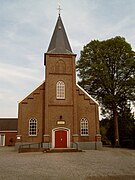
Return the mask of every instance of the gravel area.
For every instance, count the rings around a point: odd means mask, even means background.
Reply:
[[[84,152],[60,153],[35,153],[37,152],[31,153],[17,153],[14,149],[14,147],[0,147],[0,180],[114,180],[112,179],[119,180],[135,180],[135,150],[124,149],[116,148],[104,148],[100,151],[96,150],[88,150]]]

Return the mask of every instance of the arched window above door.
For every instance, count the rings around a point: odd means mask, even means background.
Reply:
[[[65,83],[62,81],[58,81],[56,84],[56,99],[65,99]]]

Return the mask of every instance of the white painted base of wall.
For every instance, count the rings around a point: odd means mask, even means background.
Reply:
[[[78,149],[83,150],[101,150],[102,148],[102,142],[77,142],[78,146]],[[43,143],[43,148],[52,148],[52,144],[50,143]],[[76,148],[76,145],[75,144],[71,142],[70,145],[71,143],[71,148]]]
[[[102,142],[78,142],[78,145],[79,149],[84,150],[101,150],[102,148]]]
[[[78,149],[81,150],[101,150],[102,148],[102,142],[77,142],[78,146]],[[43,143],[42,146],[44,148],[52,148],[52,143]],[[18,149],[21,144],[25,144],[27,148],[27,144],[29,143],[16,143],[15,146],[15,150],[19,150]],[[71,148],[76,148],[76,145],[75,144],[71,142]],[[31,147],[36,148],[38,148],[38,145],[33,143],[33,145],[31,145]]]

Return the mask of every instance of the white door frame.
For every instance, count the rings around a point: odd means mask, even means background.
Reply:
[[[0,146],[5,146],[5,134],[0,134]],[[2,138],[3,138],[3,139],[2,140]]]
[[[55,132],[61,130],[63,130],[67,132],[67,148],[70,148],[70,129],[63,127],[59,127],[52,129],[52,148],[55,148]]]

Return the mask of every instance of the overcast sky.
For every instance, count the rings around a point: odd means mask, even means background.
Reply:
[[[43,55],[47,50],[58,16],[57,6],[58,8],[58,0],[0,0],[0,117],[17,117],[18,113],[18,101],[20,101],[44,81],[44,74]],[[71,46],[74,53],[77,54],[77,60],[81,51],[83,46],[92,40],[105,40],[117,36],[122,36],[126,38],[127,42],[129,42],[135,51],[135,0],[61,0],[61,9],[62,7],[61,15]]]

